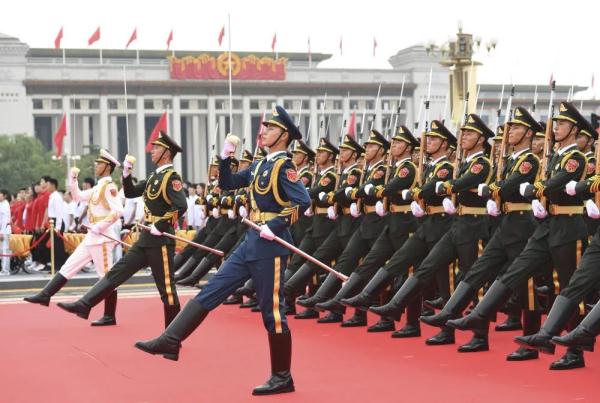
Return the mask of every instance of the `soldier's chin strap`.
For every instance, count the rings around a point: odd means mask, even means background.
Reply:
[[[265,144],[266,147],[270,147],[269,148],[278,143],[281,138],[283,134],[287,132],[287,130],[283,130],[273,143],[271,145],[267,145]]]

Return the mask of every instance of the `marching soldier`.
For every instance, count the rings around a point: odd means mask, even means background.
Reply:
[[[314,173],[310,168],[315,159],[316,153],[301,140],[296,140],[295,145],[292,151],[293,156],[292,160],[296,166],[299,178],[305,186],[308,191],[313,185]],[[310,228],[312,219],[303,214],[292,227],[291,230],[295,245],[300,245],[303,238]]]
[[[489,215],[501,218],[498,228],[480,256],[460,283],[440,313],[436,315],[421,317],[423,323],[443,328],[448,320],[458,318],[480,288],[493,279],[521,253],[536,226],[529,202],[519,194],[520,183],[535,181],[538,173],[540,162],[530,148],[534,134],[541,129],[538,124],[524,107],[516,107],[513,120],[509,122],[507,145],[514,150],[507,159],[499,178],[488,186],[483,184],[478,190],[479,194],[486,198],[490,197],[486,207]],[[534,285],[523,282],[518,289],[519,300],[523,311],[524,334],[533,334],[539,329],[540,313],[529,299]],[[459,347],[458,352],[488,351],[489,347],[487,331],[476,334],[471,342]],[[520,349],[506,357],[510,361],[524,360],[537,358],[537,352],[530,350]]]
[[[570,102],[561,102],[558,115],[555,117],[554,138],[559,147],[548,164],[549,179],[537,181],[533,184],[525,183],[520,185],[520,193],[525,197],[532,200],[532,209],[536,217],[542,220],[529,240],[525,248],[507,269],[505,273],[491,285],[484,297],[470,314],[460,319],[447,321],[448,325],[461,330],[470,330],[480,334],[485,333],[489,320],[523,282],[551,260],[556,268],[561,288],[566,286],[577,265],[580,243],[588,234],[582,217],[583,211],[583,203],[579,197],[565,193],[565,185],[571,181],[584,179],[587,164],[585,156],[576,148],[576,135],[586,125],[586,121]],[[550,369],[566,369],[583,366],[583,351],[571,348],[562,359],[552,364]],[[574,315],[568,329],[573,329],[579,321],[579,317]],[[564,310],[565,305],[554,303],[553,308]],[[547,208],[539,200],[544,198],[548,200]],[[534,336],[522,336],[518,339],[528,339]],[[522,347],[530,347],[527,343],[523,343]]]
[[[161,132],[156,140],[152,142],[153,146],[151,153],[152,160],[158,167],[146,181],[141,180],[134,186],[131,177],[133,165],[127,158],[123,164],[123,185],[124,193],[127,198],[134,198],[143,195],[146,213],[145,220],[151,227],[151,231],[143,231],[139,239],[99,282],[94,285],[82,298],[72,303],[58,303],[59,307],[82,318],[87,319],[91,308],[113,293],[115,289],[142,268],[150,266],[155,281],[164,306],[165,327],[169,324],[179,311],[180,307],[172,270],[175,241],[163,235],[164,231],[174,235],[174,225],[187,208],[187,204],[181,178],[178,173],[174,171],[172,162],[177,153],[182,151],[181,147],[166,134]]]
[[[45,287],[41,292],[33,296],[25,297],[25,301],[42,305],[48,306],[51,298],[73,277],[92,260],[99,277],[104,277],[112,263],[113,247],[114,242],[109,240],[105,235],[110,237],[114,235],[113,224],[119,220],[123,213],[123,206],[119,200],[117,187],[113,182],[111,176],[114,169],[120,165],[118,161],[103,148],[95,162],[95,176],[99,178],[97,184],[91,189],[80,191],[77,180],[79,169],[75,167],[71,168],[69,180],[70,191],[74,201],[83,201],[88,203],[88,216],[91,226],[83,240],[67,260],[60,270]],[[117,291],[115,290],[105,298],[104,316],[99,320],[92,322],[92,326],[104,326],[117,324],[115,316],[117,300]]]
[[[542,161],[544,157],[544,147],[546,127],[546,122],[542,121],[538,121],[539,129],[535,134],[532,141],[532,153],[537,156],[540,161]]]
[[[219,184],[224,190],[250,186],[251,219],[261,226],[259,231],[248,229],[244,240],[224,263],[220,269],[198,295],[187,303],[184,309],[160,337],[149,341],[136,343],[136,347],[151,354],[161,354],[166,358],[177,360],[181,344],[203,321],[210,311],[222,303],[232,292],[249,278],[253,278],[259,300],[264,323],[269,335],[272,375],[266,383],[252,390],[254,395],[294,392],[294,385],[290,371],[291,359],[291,335],[284,312],[283,295],[283,274],[290,251],[272,240],[278,236],[291,243],[289,228],[310,205],[310,200],[303,183],[299,181],[294,165],[286,156],[286,149],[292,140],[301,138],[301,134],[285,110],[278,105],[271,118],[262,124],[267,126],[262,135],[263,142],[270,152],[264,160],[237,174],[231,174],[229,157],[236,147],[226,138],[221,157]]]

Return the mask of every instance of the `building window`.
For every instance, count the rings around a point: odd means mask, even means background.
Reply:
[[[62,109],[63,105],[62,99],[52,99],[51,104],[51,108],[54,109]]]
[[[180,109],[185,110],[186,110],[190,109],[190,101],[188,100],[181,100],[180,103]]]
[[[148,109],[150,110],[154,109],[154,100],[146,99],[144,101],[144,109]]]
[[[43,109],[43,103],[41,99],[33,99],[33,109],[39,109],[39,110]]]
[[[110,99],[107,101],[108,107],[108,109],[113,110],[118,109],[118,103],[116,99]]]

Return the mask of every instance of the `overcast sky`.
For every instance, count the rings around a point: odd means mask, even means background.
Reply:
[[[481,36],[484,42],[497,37],[498,47],[489,56],[485,50],[478,52],[478,59],[484,63],[477,78],[484,83],[517,83],[547,84],[552,72],[558,84],[589,86],[594,72],[596,93],[600,86],[600,53],[599,40],[600,2],[594,0],[544,1],[508,0],[497,2],[458,0],[383,1],[379,0],[357,1],[281,1],[218,0],[214,1],[151,0],[41,1],[22,0],[11,2],[0,15],[0,32],[19,38],[33,47],[51,47],[60,27],[64,26],[63,47],[87,47],[87,40],[100,24],[102,36],[98,44],[105,48],[124,48],[134,28],[138,28],[138,41],[131,46],[143,49],[165,49],[169,30],[174,29],[173,47],[177,50],[218,50],[217,36],[230,13],[232,50],[270,51],[273,34],[277,33],[277,51],[282,52],[306,52],[309,34],[313,53],[334,53],[332,59],[323,63],[321,67],[372,68],[389,68],[388,58],[402,48],[432,40],[440,44],[457,31],[457,21],[462,20],[465,32]],[[371,54],[374,36],[378,44],[376,58]],[[339,53],[339,36],[343,36],[343,57]],[[226,50],[227,36],[221,49]]]

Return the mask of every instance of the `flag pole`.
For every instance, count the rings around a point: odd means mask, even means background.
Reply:
[[[228,72],[229,96],[229,131],[232,132],[233,130],[232,107],[232,64],[231,41],[231,35],[230,18],[230,14],[228,14]]]
[[[127,154],[129,151],[129,134],[128,113],[128,95],[127,91],[126,74],[126,67],[127,66],[123,65],[123,73],[124,95],[125,112],[126,132],[126,138]],[[118,152],[117,150],[117,154],[119,154]]]
[[[103,61],[102,48],[100,48],[99,51],[100,64],[103,64]]]
[[[63,64],[66,64],[66,56],[65,49],[63,46],[62,51],[62,60]]]

